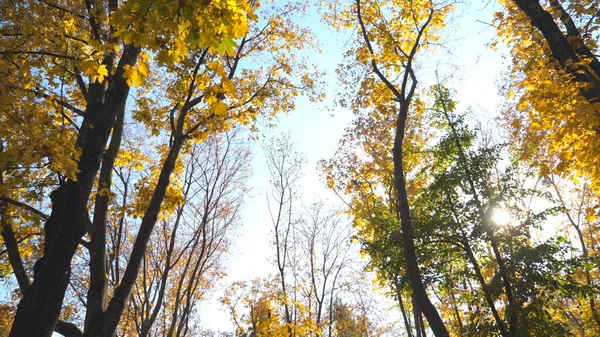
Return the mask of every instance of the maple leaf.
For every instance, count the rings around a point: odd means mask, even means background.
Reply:
[[[227,117],[228,113],[228,105],[222,102],[215,102],[211,107],[211,112],[220,117]]]
[[[97,75],[96,75],[99,82],[103,82],[104,79],[107,75],[108,77],[108,71],[106,67],[107,66],[103,64],[99,66],[97,70]]]

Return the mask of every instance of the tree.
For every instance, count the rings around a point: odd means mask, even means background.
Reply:
[[[406,333],[412,337],[412,324],[406,312],[412,307],[404,300],[411,301],[411,295],[404,299],[406,291],[410,292],[404,267],[403,248],[400,242],[401,231],[396,208],[396,198],[394,184],[392,152],[394,137],[396,117],[393,112],[376,115],[358,108],[354,111],[356,118],[344,135],[334,157],[329,160],[320,162],[320,169],[329,188],[333,189],[344,201],[347,207],[346,211],[352,220],[362,251],[369,256],[368,269],[377,273],[379,283],[385,288],[389,287],[397,301],[403,316]],[[431,160],[431,155],[427,150],[426,146],[432,135],[426,124],[427,116],[422,112],[425,106],[423,101],[419,100],[415,104],[417,113],[407,123],[404,164],[408,173],[407,186],[409,199],[413,202],[426,181],[427,177],[419,173],[422,169],[423,164]]]
[[[298,313],[296,307],[297,295],[297,281],[295,276],[291,282],[289,272],[290,268],[294,274],[297,268],[295,264],[297,258],[295,254],[295,231],[294,206],[298,200],[296,183],[301,176],[302,166],[305,160],[302,155],[296,152],[290,134],[271,140],[265,147],[266,162],[270,175],[270,189],[267,195],[269,212],[273,226],[274,245],[276,250],[275,260],[279,275],[281,290],[284,300],[284,317],[288,325],[288,333],[290,337],[295,336],[295,332],[292,328],[296,322]],[[270,207],[273,202],[273,208]]]
[[[334,333],[330,336],[397,336],[402,334],[396,327],[397,323],[393,318],[391,309],[373,286],[373,275],[360,270],[354,270],[354,277],[346,279],[343,285],[342,295],[334,300],[333,307],[333,315],[332,324],[335,328]]]
[[[292,243],[297,246],[299,257],[296,264],[285,266],[290,267],[294,282],[292,287],[283,287],[282,284],[289,285],[280,279],[279,265],[277,279],[272,281],[256,280],[249,282],[237,282],[232,285],[221,300],[231,314],[232,320],[238,328],[238,336],[304,336],[334,336],[334,328],[335,302],[341,292],[343,273],[348,266],[351,233],[333,211],[327,209],[323,203],[315,203],[306,209],[303,220],[294,223],[298,235]],[[295,248],[288,246],[287,254]],[[289,312],[290,320],[286,317]]]
[[[555,182],[562,179],[587,180],[587,187],[596,194],[599,190],[597,152],[599,141],[598,135],[600,88],[600,65],[597,54],[598,4],[594,2],[562,1],[516,1],[503,3],[506,12],[496,14],[496,24],[500,35],[510,47],[513,58],[513,67],[503,91],[511,100],[506,106],[506,120],[514,138],[519,140],[523,158],[541,169],[539,174],[552,182],[561,204],[566,204]],[[578,213],[577,207],[563,208],[572,227],[577,233],[580,221],[573,218],[572,214]],[[587,295],[592,318],[594,314],[595,301]],[[582,254],[585,258],[586,245],[582,245]]]
[[[304,267],[298,272],[307,305],[318,329],[314,333],[316,337],[326,335],[331,336],[333,327],[333,303],[337,297],[344,270],[348,268],[349,260],[351,230],[335,212],[331,210],[322,202],[315,202],[308,207],[298,229],[299,233],[300,252],[305,258],[300,260]]]
[[[450,90],[440,85],[431,87],[432,102],[426,101],[426,109],[422,115],[424,132],[438,135],[420,143],[416,137],[411,144],[416,151],[410,158],[427,165],[412,164],[416,171],[410,174],[412,211],[418,258],[424,282],[438,300],[441,315],[450,333],[465,336],[482,334],[504,336],[526,335],[539,336],[575,333],[582,325],[577,313],[569,309],[569,303],[580,303],[587,307],[591,294],[587,294],[584,268],[578,267],[579,261],[568,259],[570,248],[564,237],[536,238],[538,232],[557,220],[559,206],[545,184],[536,176],[532,176],[528,167],[514,158],[505,145],[496,144],[483,134],[480,127],[473,130],[466,114],[456,112],[457,102],[453,101]],[[405,329],[409,335],[423,335],[418,323],[419,315],[412,315],[417,328],[413,329],[404,299],[407,283],[400,251],[393,243],[399,226],[389,191],[393,183],[389,169],[383,164],[388,143],[377,141],[381,135],[374,132],[373,121],[361,116],[345,136],[342,145],[347,151],[338,151],[336,157],[323,165],[329,185],[349,199],[348,204],[363,250],[370,258],[369,268],[377,272],[379,281],[390,288],[402,312]],[[492,216],[499,207],[510,211],[510,222],[502,226],[492,221]],[[549,315],[548,312],[564,312],[568,319],[561,314]],[[509,163],[500,159],[507,157],[514,161]],[[382,118],[376,122],[386,125]],[[579,270],[576,277],[571,270]]]
[[[580,181],[576,185],[572,179],[564,179],[551,175],[548,180],[557,197],[561,210],[565,214],[567,226],[575,232],[576,241],[579,246],[581,262],[577,264],[573,278],[579,283],[593,288],[597,281],[595,276],[591,271],[589,267],[595,263],[592,262],[597,254],[596,243],[596,236],[598,223],[597,218],[597,212],[598,196],[590,189],[588,181]],[[586,302],[585,309],[581,311],[580,325],[584,331],[598,331],[600,328],[600,318],[598,310],[597,293],[593,291],[582,291],[579,297]],[[575,301],[580,300],[576,297]]]
[[[365,322],[362,322],[360,318],[353,314],[352,308],[349,305],[345,304],[339,300],[335,300],[332,310],[333,314],[333,321],[335,325],[336,336],[343,337],[351,337],[368,336],[368,328],[364,326]]]
[[[44,226],[44,249],[34,268],[34,277],[18,306],[11,336],[33,335],[50,336],[57,323],[71,275],[71,262],[81,242],[89,249],[90,273],[83,336],[109,336],[114,333],[124,312],[142,266],[148,242],[163,205],[173,210],[181,193],[170,186],[171,176],[178,173],[180,154],[189,151],[189,141],[200,141],[212,134],[230,129],[235,123],[250,124],[260,115],[269,117],[294,105],[290,98],[315,87],[301,61],[282,58],[282,53],[301,47],[309,37],[308,31],[285,24],[297,9],[293,4],[274,8],[260,27],[256,15],[257,3],[222,1],[182,3],[137,1],[98,3],[92,1],[76,2],[23,1],[3,4],[2,39],[0,49],[2,68],[7,74],[2,86],[2,129],[4,186],[20,187],[2,192],[3,200],[40,199],[44,186],[51,188],[52,212]],[[132,139],[125,129],[125,120],[147,128],[148,145],[156,145],[151,186],[138,192],[136,204],[141,222],[121,278],[109,297],[106,265],[107,253],[107,219],[111,203],[115,162],[122,156],[121,145]],[[138,96],[131,119],[125,109],[133,85]],[[260,56],[264,62],[258,67],[243,66],[244,60]],[[82,334],[75,326],[69,325],[75,335]],[[294,76],[300,83],[293,83],[291,74],[298,69]],[[89,230],[89,242],[82,239]]]
[[[482,155],[477,162],[471,163],[465,148],[469,146],[473,137],[464,127],[465,123],[462,116],[456,118],[452,115],[456,106],[456,102],[452,101],[449,90],[438,84],[433,89],[436,104],[434,108],[448,127],[448,137],[440,141],[440,148],[444,151],[453,151],[451,156],[457,157],[456,164],[463,175],[463,179],[467,186],[465,193],[471,196],[475,205],[478,221],[485,232],[492,248],[498,267],[498,271],[502,281],[509,306],[515,306],[515,301],[511,283],[503,256],[499,250],[498,243],[490,217],[488,208],[493,207],[493,203],[489,202],[485,205],[481,194],[488,195],[484,192],[487,186],[477,186],[478,182],[487,182],[491,180],[485,171],[489,172],[494,160],[489,160],[491,154],[493,155],[494,149],[482,149]],[[502,336],[515,336],[517,325],[517,318],[514,313],[508,318],[509,325],[508,330],[500,319],[493,302],[486,293],[487,300]],[[467,238],[463,237],[461,239],[467,254],[475,270],[479,269]],[[481,276],[477,276],[485,293],[487,286]],[[457,198],[451,194],[447,194],[450,199]],[[457,212],[456,218],[466,212]],[[449,181],[445,187],[453,186]],[[483,176],[478,178],[478,173]],[[448,160],[447,157],[441,160]],[[442,163],[442,168],[446,165]],[[473,172],[474,168],[478,171]]]
[[[404,158],[404,139],[409,111],[414,110],[413,102],[417,85],[417,78],[415,70],[416,59],[429,44],[439,38],[437,32],[444,24],[445,17],[451,8],[449,4],[426,1],[419,3],[412,2],[382,3],[377,1],[363,2],[357,0],[340,16],[353,19],[343,21],[340,25],[357,27],[358,32],[357,43],[348,54],[355,58],[351,62],[359,72],[359,81],[360,85],[357,96],[354,100],[354,105],[373,109],[375,114],[393,113],[396,117],[396,125],[393,148],[394,180],[394,193],[396,193],[396,206],[402,229],[402,241],[406,270],[416,302],[428,321],[431,328],[436,336],[449,336],[438,312],[430,300],[422,281],[415,250],[412,222],[406,185]]]
[[[512,336],[525,335],[538,336],[566,334],[569,328],[561,319],[549,316],[548,311],[557,310],[558,306],[553,296],[573,286],[565,275],[569,269],[565,267],[567,248],[562,237],[536,239],[533,234],[557,212],[552,199],[544,189],[535,183],[533,188],[526,188],[527,180],[540,181],[528,174],[518,161],[503,168],[499,160],[503,147],[489,142],[476,142],[479,132],[470,130],[464,115],[455,112],[456,104],[450,97],[450,90],[436,84],[433,89],[435,99],[431,119],[444,133],[435,146],[435,156],[429,167],[431,181],[414,204],[414,216],[420,223],[425,235],[443,254],[433,259],[434,277],[439,280],[436,294],[441,302],[449,304],[443,309],[447,318],[453,317],[451,326],[458,334],[475,335],[485,331],[489,335]],[[510,218],[503,224],[493,221],[493,215],[500,208],[510,210]],[[469,307],[469,321],[461,320],[461,301],[477,305],[476,313]],[[473,293],[480,302],[462,297],[463,292]],[[534,203],[550,205],[541,209],[534,207]],[[460,287],[461,280],[467,286]]]
[[[310,328],[313,334],[320,336],[324,334],[332,335],[332,307],[343,275],[342,270],[347,267],[350,248],[349,241],[351,234],[350,228],[344,225],[342,220],[322,202],[316,202],[303,209],[296,190],[305,158],[295,151],[293,142],[288,134],[269,142],[265,148],[267,164],[270,174],[269,212],[273,225],[275,259],[283,302],[283,317],[287,323],[289,336],[300,336],[298,322],[304,320],[314,321],[315,326]]]
[[[182,188],[185,202],[178,206],[172,216],[161,219],[161,225],[153,234],[151,241],[152,245],[147,250],[140,277],[136,283],[126,315],[131,318],[121,324],[121,330],[134,325],[138,336],[183,336],[191,333],[190,319],[198,302],[202,300],[213,284],[223,276],[220,259],[228,247],[228,232],[240,222],[239,210],[247,190],[244,183],[247,178],[246,165],[250,153],[232,133],[221,137],[213,136],[203,143],[195,145],[187,158]],[[110,250],[111,271],[116,269],[116,260],[126,260],[126,256],[116,256],[115,251],[128,251],[126,243],[118,239],[111,242],[120,242],[123,247],[112,246]],[[108,234],[114,239],[119,236],[118,230]],[[112,276],[112,282],[116,282],[117,278]]]

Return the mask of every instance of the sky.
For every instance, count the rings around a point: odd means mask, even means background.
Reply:
[[[446,46],[427,59],[420,68],[419,81],[422,86],[435,84],[435,71],[448,75],[453,74],[447,85],[456,91],[460,109],[472,109],[476,117],[489,120],[492,125],[500,100],[496,83],[503,69],[502,54],[487,47],[495,37],[495,30],[484,22],[491,23],[493,12],[499,10],[498,5],[475,1],[470,4],[459,4],[446,32]],[[321,44],[322,54],[312,54],[309,62],[317,64],[319,69],[328,72],[325,78],[327,98],[323,102],[313,103],[301,97],[297,102],[297,109],[281,117],[276,128],[264,131],[264,139],[289,132],[297,146],[296,151],[303,153],[307,159],[299,186],[304,201],[315,200],[329,200],[334,203],[340,201],[333,193],[325,188],[316,169],[318,160],[331,158],[335,152],[339,141],[354,117],[349,110],[334,106],[337,80],[335,70],[341,61],[346,37],[341,36],[321,22],[315,8],[311,8],[312,13],[302,22],[312,29]],[[277,271],[269,262],[273,249],[270,240],[271,227],[266,200],[265,189],[269,182],[265,161],[259,141],[254,145],[253,176],[249,183],[253,188],[247,198],[242,217],[243,221],[234,238],[230,253],[225,262],[228,275],[219,285],[211,300],[204,302],[200,305],[200,325],[206,329],[233,331],[233,326],[226,311],[218,302],[224,287],[233,282],[272,275]]]

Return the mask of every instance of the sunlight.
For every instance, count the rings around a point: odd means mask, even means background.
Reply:
[[[497,225],[500,226],[504,226],[510,223],[511,219],[510,213],[504,209],[501,208],[497,208],[493,210],[492,215],[492,222]]]

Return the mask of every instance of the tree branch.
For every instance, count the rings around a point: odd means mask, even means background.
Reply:
[[[39,55],[50,56],[58,58],[73,60],[77,61],[81,60],[72,56],[59,54],[57,53],[46,51],[0,51],[0,55],[20,54],[33,55]]]
[[[5,196],[0,196],[0,201],[4,201],[4,202],[12,204],[12,205],[20,207],[25,209],[40,216],[43,220],[47,220],[49,216],[37,209],[31,206],[21,202]]]
[[[90,0],[85,0],[86,9],[87,9],[89,17],[88,16],[89,20],[91,26],[93,35],[96,40],[100,41],[101,39],[100,33],[100,29],[96,21],[92,12],[92,8]]]
[[[76,325],[72,323],[59,320],[56,325],[54,331],[66,337],[83,337],[83,333]]]
[[[33,93],[48,99],[51,99],[58,104],[74,112],[80,116],[84,116],[85,113],[80,109],[70,104],[43,92],[38,90],[29,90]]]

